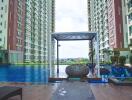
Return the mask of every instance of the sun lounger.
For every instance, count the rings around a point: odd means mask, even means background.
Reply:
[[[21,100],[22,100],[22,88],[18,87],[2,86],[4,87],[0,87],[0,100],[6,100],[11,97],[18,95],[20,95]]]

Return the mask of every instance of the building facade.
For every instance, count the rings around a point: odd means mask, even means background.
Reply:
[[[128,16],[127,15],[128,28],[128,44],[132,44],[132,0],[126,0],[127,8],[127,14]]]
[[[0,62],[7,63],[14,63],[23,62],[23,56],[24,40],[24,33],[25,11],[25,0],[21,1],[22,0],[0,0],[0,27],[0,44],[1,50],[0,48],[1,53]]]
[[[125,0],[88,0],[88,25],[89,31],[94,31],[98,33],[99,35],[99,43],[100,61],[108,61],[108,59],[109,51],[114,49],[117,48],[128,48],[128,39],[127,18],[127,14],[126,9],[127,9],[126,5]]]
[[[104,51],[105,49],[109,49],[109,40],[108,25],[108,17],[107,2],[109,1],[105,0],[88,0],[88,27],[89,31],[93,31],[98,33],[99,35],[99,47],[100,57],[100,61],[105,61],[105,55]]]
[[[50,0],[27,0],[26,3],[26,15],[25,26],[26,24],[25,33],[25,38],[24,55],[24,61],[27,62],[46,62],[48,59],[49,45],[48,47],[50,40],[48,39],[50,39],[49,35],[54,31],[54,1]]]
[[[128,27],[127,14],[127,7],[126,0],[121,0],[121,2],[122,8],[121,6],[122,10],[121,8],[122,12],[122,17],[123,25],[122,23],[123,27],[123,32],[124,44],[124,48],[128,48]]]
[[[123,20],[122,15],[122,4],[121,0],[108,0],[108,22],[109,26],[108,24],[109,28],[109,44],[111,48],[123,48],[124,46],[123,30],[123,22],[122,18]]]
[[[49,57],[50,52],[54,58],[54,52],[50,49],[55,47],[53,45],[51,48],[51,44],[54,43],[51,39],[51,33],[53,33],[55,28],[54,18],[55,16],[55,0],[0,0],[0,62],[5,63],[13,63],[32,62],[44,62],[48,63],[48,60],[52,58],[52,57]]]

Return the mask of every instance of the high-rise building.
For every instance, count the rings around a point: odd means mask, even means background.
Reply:
[[[25,24],[26,26],[25,31],[25,38],[24,55],[24,61],[27,62],[46,62],[48,59],[49,46],[50,42],[49,38],[50,39],[49,35],[54,31],[54,0],[27,0],[26,3],[26,17]]]
[[[109,44],[111,48],[123,48],[124,46],[123,30],[123,26],[122,13],[122,4],[121,0],[108,0],[108,22],[109,26],[108,24],[109,28]]]
[[[51,33],[54,32],[55,27],[54,23],[55,11],[54,12],[55,6],[55,1],[53,0],[0,0],[0,62],[6,63],[8,62],[12,63],[25,62],[47,62],[48,64],[49,57],[49,53],[50,55],[51,51],[54,58],[54,54],[52,51],[50,47],[53,42],[51,39]]]
[[[127,16],[128,28],[128,44],[132,44],[132,0],[126,0],[127,8],[127,12],[128,18]]]
[[[91,11],[92,7],[92,1],[90,0],[88,0],[87,4],[88,10],[88,31],[92,31],[92,23],[91,19],[92,15],[92,9]]]
[[[24,40],[24,29],[25,13],[25,0],[0,0],[0,62],[7,63],[12,63],[23,62],[23,56]]]
[[[98,33],[99,35],[99,43],[100,61],[108,61],[106,54],[107,50],[118,48],[127,48],[128,46],[128,35],[127,31],[126,8],[125,0],[88,0],[88,21],[89,19],[88,23],[89,29],[90,31],[94,31]]]
[[[87,4],[88,12],[88,31],[92,31],[92,24],[91,19],[92,13],[91,10],[92,12],[91,8],[92,9],[91,5],[92,7],[91,0],[87,0]],[[91,46],[92,41],[89,41],[89,60],[92,61],[92,44]]]
[[[100,57],[100,61],[104,61],[105,60],[105,56],[104,51],[105,49],[109,49],[109,40],[108,25],[108,17],[107,2],[109,1],[105,0],[88,0],[88,27],[89,31],[93,31],[98,33],[99,35],[99,47]]]

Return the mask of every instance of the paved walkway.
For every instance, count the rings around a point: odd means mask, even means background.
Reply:
[[[132,100],[132,87],[130,86],[116,86],[112,84],[107,84],[107,83],[105,84],[91,83],[90,86],[93,93],[95,97],[95,100]],[[23,100],[51,100],[51,98],[53,95],[53,94],[59,85],[59,83],[55,84],[43,85],[38,85],[22,84],[24,83],[20,84],[14,84],[16,83],[11,84],[7,83],[1,84],[0,82],[0,86],[21,86],[23,89]],[[14,97],[9,99],[10,100],[20,100],[20,97],[18,96]],[[64,90],[63,93],[65,93]],[[82,100],[84,99],[79,99]],[[74,100],[73,98],[72,100]]]
[[[59,87],[58,87],[56,91],[53,95],[52,99],[50,100],[74,100],[72,99],[79,100],[95,100],[95,98],[92,92],[89,84],[87,83],[89,82],[84,82],[74,81],[70,82],[72,81],[65,81],[61,83]]]

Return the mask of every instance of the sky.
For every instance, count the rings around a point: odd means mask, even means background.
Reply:
[[[88,29],[87,12],[87,0],[56,0],[56,8],[55,6],[56,12],[55,11],[56,15],[56,27],[55,31],[58,32],[70,32],[87,31]],[[86,58],[88,57],[88,41],[63,41],[65,42],[60,41],[59,43],[61,46],[59,48],[59,57],[62,58],[77,58],[81,57]]]

